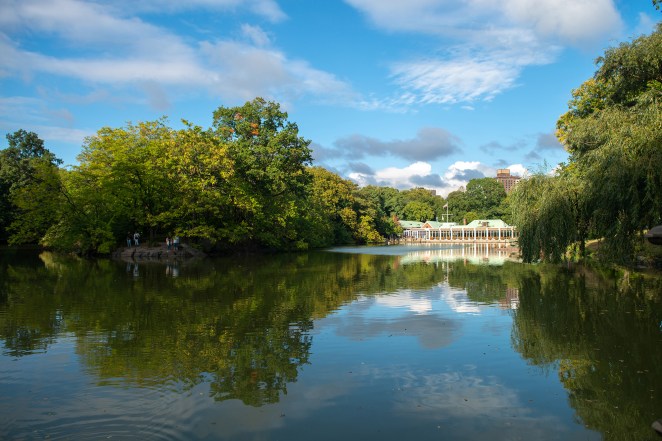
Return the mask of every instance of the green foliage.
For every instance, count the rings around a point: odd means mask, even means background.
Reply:
[[[537,174],[520,182],[512,195],[513,220],[519,231],[519,244],[522,257],[525,262],[535,261],[540,258],[546,261],[558,262],[564,258],[567,246],[575,240],[575,218],[571,202],[566,193],[567,188],[559,177],[554,177],[542,174]]]
[[[505,191],[501,183],[492,178],[471,179],[466,188],[466,193],[472,210],[476,211],[486,218],[493,218],[493,214],[497,208],[506,197]]]
[[[170,194],[171,203],[170,209],[159,214],[158,221],[165,232],[175,233],[193,240],[215,243],[221,242],[232,244],[247,238],[247,228],[242,222],[240,208],[244,203],[233,180],[235,175],[234,164],[228,152],[228,145],[212,131],[186,123],[186,127],[175,133],[173,142],[165,152],[160,163],[168,182],[173,184]]]
[[[555,250],[541,257],[546,260],[558,260],[561,247],[578,240],[582,254],[584,240],[591,235],[604,240],[600,256],[606,260],[629,264],[634,261],[636,247],[643,231],[662,222],[662,89],[662,23],[654,33],[608,50],[598,60],[599,68],[594,76],[574,92],[569,111],[558,119],[557,136],[571,155],[569,164],[560,170],[558,178],[519,184],[516,193],[517,203],[513,204],[515,222],[521,231],[520,242],[527,260],[540,258],[536,253],[552,246]],[[551,240],[557,241],[559,246],[540,243]],[[564,228],[572,230],[570,234],[561,234]]]
[[[178,277],[164,277],[162,265],[132,264],[128,274],[124,263],[100,259],[92,261],[43,253],[38,258],[15,251],[0,254],[0,340],[7,355],[16,358],[49,350],[63,336],[74,345],[82,367],[94,380],[111,387],[187,388],[203,383],[216,401],[236,399],[252,407],[278,402],[312,358],[314,321],[328,316],[345,304],[367,296],[410,291],[438,295],[440,283],[467,294],[472,301],[493,304],[519,300],[519,307],[508,312],[513,318],[512,344],[531,368],[556,373],[580,422],[613,441],[651,439],[650,422],[659,417],[662,395],[651,392],[662,374],[662,354],[659,350],[659,324],[662,319],[662,280],[631,273],[598,272],[583,267],[533,266],[507,262],[503,266],[474,264],[461,260],[444,264],[403,263],[402,257],[331,253],[284,254],[258,257],[210,259],[182,266]]]
[[[310,180],[306,167],[311,164],[312,159],[309,147],[310,141],[299,137],[297,124],[287,121],[287,113],[281,111],[278,104],[257,98],[241,107],[227,108],[221,107],[214,112],[213,128],[218,138],[227,143],[229,155],[233,161],[235,177],[234,183],[236,215],[240,223],[245,227],[247,239],[254,240],[263,245],[276,248],[288,248],[297,243],[297,201],[304,197]]]
[[[176,234],[208,246],[225,248],[251,246],[285,249],[306,247],[300,236],[299,229],[310,177],[306,167],[310,162],[309,142],[299,137],[296,125],[287,121],[287,114],[280,111],[279,106],[259,98],[240,107],[218,109],[214,114],[213,128],[207,130],[184,121],[185,128],[177,131],[168,127],[165,119],[117,128],[103,128],[94,136],[87,139],[79,158],[80,164],[64,174],[65,212],[46,234],[43,243],[59,249],[83,252],[107,252],[122,242],[127,231],[137,231],[152,241],[169,234]]]
[[[367,199],[371,206],[377,213],[377,222],[379,231],[385,236],[397,233],[394,218],[405,220],[418,220],[422,221],[440,219],[442,214],[445,214],[444,199],[433,194],[429,190],[422,188],[415,188],[401,191],[388,187],[367,186],[359,190],[360,194]]]
[[[415,200],[406,204],[403,210],[403,218],[407,220],[417,221],[424,222],[424,221],[434,219],[434,212],[432,208],[426,203],[419,201]]]
[[[11,235],[8,242],[12,245],[19,244],[37,244],[52,225],[58,218],[63,200],[61,190],[61,183],[59,171],[48,159],[40,158],[34,158],[30,161],[31,173],[32,171],[31,181],[15,189],[12,194],[12,199],[15,209],[15,217],[8,229]]]
[[[44,146],[44,142],[35,133],[22,130],[7,135],[8,147],[0,152],[0,241],[6,240],[12,244],[37,243],[51,224],[57,219],[60,188],[57,166],[62,163]]]
[[[429,190],[422,188],[412,188],[414,189],[404,190],[401,192],[404,204],[402,210],[402,214],[406,214],[405,208],[409,203],[414,202],[425,204],[429,207],[428,215],[430,216],[423,220],[436,220],[437,218],[441,219],[441,215],[445,213],[445,209],[443,208],[444,202],[442,197],[432,194]],[[406,220],[412,220],[411,218]]]
[[[479,178],[470,180],[465,191],[459,191],[451,192],[448,196],[449,211],[451,214],[451,220],[459,223],[468,222],[478,219],[501,219],[510,224],[510,218],[509,201],[502,184],[493,178]]]
[[[513,347],[531,364],[544,369],[558,366],[558,379],[567,391],[570,405],[575,409],[577,418],[586,426],[603,434],[603,439],[611,441],[653,440],[655,436],[649,424],[657,418],[662,398],[651,386],[657,382],[662,354],[654,348],[659,345],[662,279],[633,273],[617,274],[607,272],[603,274],[586,267],[565,267],[540,265],[519,278],[519,294],[520,306],[515,314],[512,335]]]
[[[391,236],[401,234],[397,219],[437,220],[445,216],[444,199],[423,188],[400,191],[392,188],[370,186],[359,189],[356,184],[319,167],[311,167],[310,141],[300,137],[297,125],[289,120],[278,104],[258,98],[239,107],[220,107],[214,113],[212,127],[206,129],[183,120],[183,129],[173,130],[165,118],[150,122],[130,123],[118,128],[105,127],[86,139],[75,167],[57,170],[58,161],[48,152],[36,135],[21,131],[10,137],[10,148],[0,154],[0,207],[11,207],[0,214],[0,234],[12,232],[12,243],[34,242],[59,250],[82,254],[107,253],[122,245],[127,233],[139,232],[146,242],[160,241],[167,235],[177,235],[208,250],[253,249],[297,250],[349,243],[379,243]],[[474,181],[469,187],[467,211],[474,210],[482,217],[493,217],[505,213],[503,189],[492,179]]]
[[[168,148],[173,142],[174,132],[165,125],[165,120],[135,124],[129,124],[124,128],[103,128],[94,136],[87,138],[78,159],[80,164],[63,174],[65,201],[60,221],[49,230],[43,241],[46,245],[64,250],[82,252],[108,252],[117,245],[128,231],[139,231],[144,236],[153,237],[158,230],[161,216],[170,209],[172,202],[173,185],[161,165]]]
[[[371,243],[384,241],[382,236],[375,226],[375,217],[378,216],[377,212],[361,194],[356,184],[320,167],[313,167],[308,170],[312,177],[310,193],[310,211],[307,216],[314,216],[317,220],[313,229],[314,238],[310,242],[327,246],[332,244],[355,243]]]

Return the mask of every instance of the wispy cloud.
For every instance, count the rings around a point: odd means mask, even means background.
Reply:
[[[47,74],[84,81],[86,85],[130,86],[145,93],[146,101],[160,111],[169,105],[170,95],[180,89],[204,89],[227,101],[251,99],[258,95],[286,102],[305,95],[322,102],[348,103],[365,108],[365,103],[349,85],[328,72],[315,68],[304,60],[291,58],[271,45],[271,40],[267,32],[255,25],[242,25],[237,40],[223,39],[196,42],[184,39],[168,29],[151,24],[139,17],[105,4],[75,0],[28,0],[10,1],[9,12],[0,21],[4,34],[0,32],[0,73],[7,76],[20,76],[28,81],[36,75]],[[285,17],[273,0],[228,0],[217,2],[199,0],[187,7],[226,8],[246,7],[277,20]],[[58,51],[38,51],[24,48],[19,41],[24,32],[40,34],[67,46],[70,50],[64,56]],[[149,10],[152,1],[137,7],[138,11]],[[173,2],[165,5],[177,9],[182,8]]]
[[[519,74],[519,68],[512,65],[496,63],[492,61],[471,59],[441,60],[428,59],[409,62],[404,62],[394,65],[392,71],[398,85],[404,89],[417,95],[417,102],[432,104],[454,104],[460,102],[472,102],[480,99],[488,101],[503,91],[511,87]]]
[[[109,2],[102,0],[87,0],[88,5],[106,8],[112,8],[116,15],[126,15],[128,10],[134,14],[146,13],[153,14],[172,14],[195,10],[200,10],[214,12],[249,12],[271,22],[280,22],[286,20],[287,16],[280,7],[276,0],[189,0],[185,1],[175,0],[142,0],[138,2],[131,0],[116,0]],[[34,7],[38,8],[43,6],[42,0],[7,0],[12,8],[17,5],[22,4],[30,8]],[[77,9],[78,0],[54,0],[49,3],[61,6],[71,5]],[[61,9],[52,9],[46,8],[43,15],[57,14]]]
[[[46,101],[38,98],[14,96],[12,97],[0,97],[0,130],[6,132],[13,132],[20,128],[38,133],[40,138],[51,141],[81,145],[84,138],[93,134],[93,130],[86,130],[72,127],[74,116],[66,108],[51,108]]]
[[[531,28],[538,34],[542,36],[557,39],[566,44],[579,45],[595,44],[601,38],[605,36],[613,36],[620,32],[623,26],[622,20],[616,8],[613,0],[596,0],[588,1],[566,0],[505,0],[498,3],[491,3],[503,12],[504,17],[519,26]],[[486,0],[480,2],[484,6],[490,3]]]
[[[412,32],[443,36],[468,41],[482,33],[507,29],[522,29],[529,30],[542,37],[552,38],[567,44],[581,44],[594,41],[606,35],[612,35],[623,27],[622,21],[612,0],[579,1],[575,0],[504,0],[497,2],[490,0],[459,1],[455,0],[413,0],[405,2],[378,0],[345,0],[345,2],[362,12],[376,27],[394,32]]]
[[[208,85],[221,96],[236,99],[251,99],[256,96],[273,97],[277,96],[291,100],[304,95],[315,97],[322,101],[335,101],[352,100],[356,95],[348,84],[338,79],[333,74],[313,68],[306,61],[288,58],[285,54],[275,49],[260,47],[238,41],[220,41],[215,43],[205,42],[200,43],[201,52],[209,64],[209,72],[213,72]]]
[[[477,101],[487,101],[515,86],[523,70],[529,66],[546,64],[554,61],[565,45],[585,46],[596,42],[606,35],[615,35],[622,29],[622,22],[612,0],[597,0],[592,2],[569,0],[506,0],[499,2],[484,0],[461,2],[450,0],[416,0],[409,2],[398,2],[378,0],[344,0],[349,4],[362,12],[373,25],[386,31],[420,35],[437,41],[439,52],[422,56],[413,55],[409,58],[392,64],[391,70],[395,83],[403,90],[398,102],[405,104],[427,103],[442,104],[469,103]]]

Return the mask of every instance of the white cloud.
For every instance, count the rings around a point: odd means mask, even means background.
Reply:
[[[558,45],[541,41],[532,31],[524,29],[505,29],[486,29],[469,37],[435,56],[398,62],[391,65],[391,71],[396,83],[409,93],[409,99],[425,103],[451,104],[460,102],[469,103],[480,100],[488,101],[503,92],[515,86],[522,70],[529,66],[552,63],[562,48]]]
[[[466,314],[479,315],[481,314],[480,306],[475,302],[469,299],[467,292],[462,290],[453,289],[449,287],[449,289],[442,292],[442,298],[446,303],[454,312]]]
[[[0,64],[0,75],[18,75],[28,81],[37,74],[47,74],[82,80],[88,87],[102,84],[123,87],[131,86],[143,91],[149,104],[159,110],[164,110],[170,103],[169,94],[177,93],[178,89],[205,89],[227,100],[251,100],[257,95],[286,101],[308,94],[319,101],[361,106],[365,105],[349,85],[329,73],[310,66],[306,61],[288,58],[284,53],[270,47],[270,37],[260,27],[248,25],[242,26],[242,34],[250,43],[229,40],[190,42],[184,40],[167,29],[152,25],[135,16],[126,16],[124,11],[100,4],[73,0],[27,0],[10,4],[11,13],[1,19],[3,26],[19,35],[26,29],[34,33],[51,36],[54,42],[66,42],[65,47],[72,49],[64,56],[56,52],[37,52],[24,49],[18,41],[0,33],[0,50],[3,54]],[[232,1],[226,0],[219,7],[234,8],[246,5],[274,15],[277,4],[270,0]],[[214,3],[207,1],[197,1],[197,6],[212,7]]]
[[[622,21],[612,0],[505,0],[498,2],[491,0],[475,0],[459,2],[455,0],[413,0],[405,2],[382,0],[344,0],[349,4],[364,13],[370,21],[378,27],[390,31],[404,31],[446,36],[467,41],[481,33],[502,29],[521,29],[530,30],[542,37],[547,37],[570,43],[584,43],[608,35],[613,35],[621,29]]]
[[[573,437],[572,432],[557,417],[542,417],[532,411],[530,404],[517,394],[516,390],[505,387],[498,378],[489,376],[480,376],[475,366],[467,365],[458,370],[447,370],[434,373],[414,370],[406,373],[377,370],[372,376],[376,378],[397,378],[399,387],[407,393],[394,398],[394,411],[400,414],[411,414],[424,422],[429,421],[442,428],[442,439],[445,430],[450,430],[454,433],[461,433],[465,439],[483,439],[488,430],[490,439],[498,440],[520,439],[524,433],[527,439],[569,439]],[[496,421],[503,421],[503,415],[513,416],[504,424],[490,424]]]
[[[214,44],[206,42],[201,43],[201,51],[210,64],[210,69],[215,73],[211,88],[222,96],[238,99],[251,99],[257,96],[270,97],[279,96],[283,98],[291,99],[304,95],[310,95],[322,100],[334,101],[353,100],[357,97],[351,87],[331,74],[311,67],[307,62],[288,58],[284,53],[268,48],[264,48],[233,41],[222,41]]]
[[[511,175],[517,176],[524,177],[528,176],[529,172],[527,168],[522,164],[512,164],[507,167],[506,168],[510,169]]]
[[[489,176],[496,176],[496,169],[481,163],[478,161],[457,161],[450,165],[444,175],[445,179],[454,186],[465,186],[468,181],[478,176],[479,175],[472,175],[467,172],[478,172],[482,177]],[[467,176],[469,175],[472,177],[468,179],[458,178],[459,177]]]
[[[242,34],[248,38],[255,46],[262,47],[267,46],[272,42],[269,36],[263,29],[258,26],[254,26],[247,24],[243,24],[241,27]]]
[[[177,0],[142,0],[138,2],[131,0],[115,0],[111,3],[103,0],[90,0],[85,3],[107,7],[111,7],[119,13],[130,11],[134,13],[167,14],[179,13],[184,11],[195,10],[202,10],[218,12],[249,12],[265,19],[271,22],[280,22],[288,18],[287,16],[278,5],[275,0],[189,0],[185,1]],[[43,0],[27,0],[27,2],[38,3]],[[15,1],[15,3],[23,2],[23,0]]]
[[[348,174],[347,177],[361,186],[370,185],[376,185],[387,186],[400,189],[408,189],[418,187],[422,187],[436,190],[437,195],[445,197],[451,192],[467,185],[470,180],[488,177],[496,177],[496,168],[477,161],[457,161],[450,165],[444,172],[439,174],[433,171],[432,165],[426,162],[420,161],[401,168],[391,167],[378,170],[371,173],[355,171]],[[512,175],[528,176],[528,171],[523,164],[512,164],[504,168],[510,168]]]
[[[52,148],[50,143],[63,143],[78,146],[82,145],[84,138],[94,134],[93,130],[73,128],[74,118],[70,111],[65,108],[51,108],[45,100],[38,98],[14,96],[10,97],[0,97],[0,130],[8,134],[20,129],[36,132],[39,137],[47,142],[46,148]]]
[[[403,168],[390,167],[377,171],[375,175],[377,179],[386,181],[397,182],[407,182],[413,175],[424,176],[431,174],[432,169],[431,165],[425,162],[420,161]]]
[[[26,120],[33,122],[36,121],[43,121],[44,119],[43,113],[46,106],[44,102],[38,98],[18,96],[4,97],[0,97],[0,117],[4,119],[9,118],[14,118]]]
[[[124,54],[126,50],[131,54],[142,53],[156,58],[159,54],[185,56],[185,60],[190,56],[191,50],[176,36],[136,17],[126,18],[112,8],[99,4],[74,0],[28,0],[24,1],[10,1],[10,8],[14,12],[11,21],[7,23],[28,31],[45,35],[64,40],[71,49],[97,50],[102,49]]]
[[[364,13],[371,22],[378,27],[390,31],[401,31],[436,34],[443,34],[450,28],[456,27],[470,17],[465,16],[471,10],[464,4],[455,0],[412,0],[405,2],[401,1],[377,0],[344,0],[349,4]],[[470,15],[476,16],[476,12]]]
[[[444,104],[453,104],[459,102],[470,102],[482,99],[488,101],[503,91],[511,87],[518,76],[520,69],[512,64],[468,59],[460,60],[436,60],[432,59],[396,64],[392,72],[400,86],[419,95],[418,101],[425,103]]]
[[[46,126],[40,125],[29,129],[38,133],[41,138],[75,145],[82,145],[85,138],[89,136],[93,136],[95,131],[54,126]]]
[[[531,28],[537,33],[543,36],[550,36],[570,44],[593,44],[600,38],[620,32],[623,25],[619,14],[612,0],[505,0],[499,3],[506,18],[512,20],[515,24]],[[486,0],[482,0],[483,5],[495,4]]]
[[[522,70],[529,66],[552,63],[566,43],[581,46],[598,42],[605,36],[615,36],[623,25],[612,0],[505,0],[501,2],[490,0],[475,0],[463,2],[452,0],[415,0],[408,2],[376,0],[344,0],[364,14],[378,28],[391,32],[415,33],[437,39],[439,46],[453,50],[425,57],[412,55],[411,59],[392,64],[392,71],[395,81],[404,91],[398,100],[401,104],[428,103],[446,104],[469,103],[479,100],[490,100],[504,91],[515,86]]]
[[[369,175],[362,173],[355,172],[348,175],[349,178],[356,182],[361,186],[373,184],[383,185],[401,189],[416,187],[411,181],[414,176],[426,176],[431,175],[432,167],[429,163],[418,161],[403,168],[391,167],[375,171],[374,175]]]
[[[384,306],[390,308],[402,310],[408,310],[418,315],[423,315],[431,312],[433,308],[432,305],[432,300],[429,298],[416,296],[412,292],[405,291],[399,292],[395,295],[384,295],[376,297],[375,303],[380,306]]]

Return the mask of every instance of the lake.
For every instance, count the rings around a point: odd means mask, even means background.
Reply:
[[[86,260],[35,251],[0,250],[0,439],[17,440],[57,439],[224,440],[614,440],[657,440],[650,423],[662,416],[662,277],[652,274],[572,267],[521,264],[494,247],[395,246],[351,247],[300,254],[218,258],[168,263]]]

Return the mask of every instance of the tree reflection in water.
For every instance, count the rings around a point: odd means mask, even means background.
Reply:
[[[405,291],[424,291],[444,284],[462,292],[475,304],[498,304],[513,311],[512,345],[531,364],[558,374],[580,421],[610,440],[648,439],[651,422],[661,416],[662,396],[657,388],[662,374],[662,333],[658,327],[662,317],[662,279],[638,274],[528,265],[502,260],[498,266],[484,263],[421,252],[407,255],[352,254],[316,252],[306,254],[218,259],[168,265],[148,263],[125,264],[106,260],[83,260],[42,253],[39,260],[29,253],[1,252],[0,257],[0,335],[6,356],[21,357],[46,350],[59,336],[72,335],[85,369],[102,383],[146,387],[159,386],[189,388],[206,381],[215,400],[237,399],[252,407],[277,402],[310,360],[314,323],[360,297]]]

